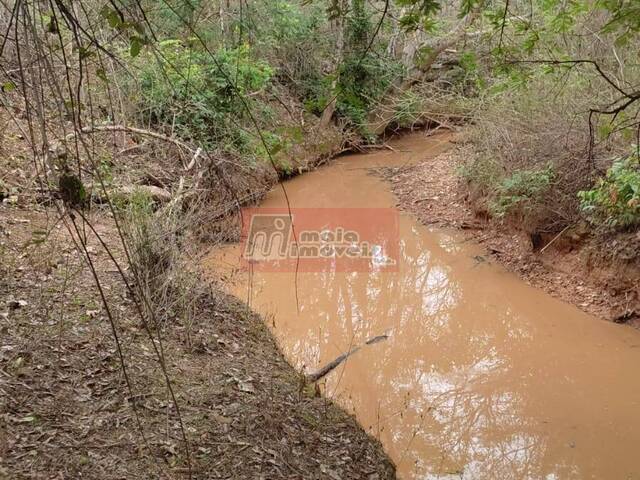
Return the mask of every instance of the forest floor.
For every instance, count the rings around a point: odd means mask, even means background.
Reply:
[[[189,441],[193,478],[359,478],[394,478],[394,470],[377,441],[368,436],[353,418],[328,401],[303,388],[299,375],[284,359],[262,320],[235,300],[211,288],[208,294],[200,297],[193,316],[187,320],[175,318],[171,325],[161,325],[164,357],[180,410],[178,415],[164,383],[164,376],[133,303],[110,259],[95,238],[88,234],[88,251],[106,293],[117,330],[131,388],[127,387],[110,323],[87,265],[79,257],[67,231],[53,211],[31,206],[15,206],[0,203],[0,478],[189,478],[180,425],[182,421]],[[110,246],[119,244],[113,223],[106,215],[92,215],[93,226]],[[40,232],[48,232],[45,242]],[[123,253],[115,247],[118,259]],[[143,428],[144,440],[136,416]]]
[[[87,225],[92,224],[119,264],[127,265],[113,216],[104,204],[96,201],[84,212],[86,224],[74,213],[80,231],[72,236],[72,216],[67,212],[62,219],[49,192],[41,190],[25,138],[10,122],[0,138],[0,301],[0,479],[244,478],[375,479],[395,478],[395,470],[377,441],[365,433],[351,416],[304,384],[298,372],[287,363],[260,317],[198,276],[196,257],[183,275],[194,275],[196,288],[176,297],[188,307],[161,306],[162,321],[146,329],[136,308],[137,295],[132,295],[109,254]],[[116,155],[106,154],[110,188],[153,185],[174,196],[184,186],[200,183],[206,203],[200,225],[191,225],[205,246],[225,228],[215,226],[216,215],[241,198],[256,199],[278,179],[273,173],[248,169],[233,159],[213,158],[218,164],[202,164],[186,172],[166,146],[125,135],[107,138],[98,145],[115,149]],[[320,138],[314,162],[326,160],[333,143]],[[162,357],[179,407],[178,413],[169,391],[158,357]],[[106,311],[91,271],[93,265],[110,309]],[[147,332],[163,341],[158,355]],[[86,237],[86,252],[79,251],[77,241]],[[189,468],[182,430],[188,439],[190,464]],[[166,239],[176,235],[175,231],[160,232]],[[173,310],[190,313],[184,316],[171,314]]]
[[[423,224],[459,230],[470,239],[481,244],[494,259],[532,285],[597,317],[640,327],[640,265],[623,261],[625,251],[634,252],[640,251],[640,234],[619,235],[608,238],[576,238],[570,233],[545,239],[545,246],[534,252],[529,235],[512,225],[490,220],[477,215],[455,171],[464,157],[464,145],[454,140],[452,148],[439,156],[417,164],[399,169],[384,169],[383,176],[390,182],[393,191],[399,200],[399,207],[416,215]],[[620,256],[613,260],[609,253],[615,251]]]

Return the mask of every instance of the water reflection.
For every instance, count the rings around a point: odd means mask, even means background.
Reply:
[[[353,347],[385,332],[389,339],[363,348],[324,380],[323,391],[354,412],[364,427],[379,438],[397,465],[401,478],[448,479],[518,479],[639,478],[640,467],[631,449],[640,439],[640,384],[633,365],[640,365],[640,351],[629,347],[627,338],[638,334],[597,321],[529,287],[494,266],[473,259],[480,252],[454,236],[426,231],[409,217],[401,217],[400,272],[373,270],[368,273],[330,271],[298,274],[299,313],[297,309],[293,273],[255,273],[252,281],[252,305],[260,311],[274,315],[275,333],[286,355],[299,367],[312,371]],[[287,184],[291,202],[306,202],[305,206],[340,206],[340,202],[358,203],[358,192],[384,205],[392,201],[381,183],[357,170],[346,170],[342,164]],[[236,289],[246,299],[246,279],[239,277]],[[336,194],[347,182],[351,188],[348,199]],[[272,207],[282,201],[276,194],[266,201]],[[232,248],[226,252],[228,259],[239,254]]]

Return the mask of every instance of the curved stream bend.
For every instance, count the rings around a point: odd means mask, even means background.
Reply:
[[[498,266],[473,259],[483,253],[454,234],[426,229],[409,215],[400,216],[400,264],[397,272],[341,272],[329,271],[298,273],[299,313],[296,307],[293,273],[253,273],[251,305],[266,317],[290,362],[311,373],[368,339],[386,333],[390,338],[357,351],[321,381],[323,392],[354,412],[361,424],[380,440],[397,465],[399,478],[432,479],[640,479],[640,459],[636,452],[640,437],[640,332],[598,320],[527,285]],[[397,140],[392,151],[344,157],[328,166],[285,183],[292,207],[393,207],[396,201],[383,181],[367,174],[366,168],[378,165],[396,166],[429,158],[446,148],[447,137],[416,135]],[[240,250],[236,245],[215,252],[210,260],[212,268],[236,272]],[[247,299],[247,276],[239,272],[230,288]],[[280,189],[274,189],[261,206],[282,207],[285,203]]]

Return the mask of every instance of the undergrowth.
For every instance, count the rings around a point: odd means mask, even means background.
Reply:
[[[605,177],[598,180],[593,189],[578,192],[581,203],[581,209],[588,221],[595,225],[615,229],[629,229],[640,225],[640,159],[636,153],[616,160],[607,172]]]
[[[177,39],[169,39],[158,43],[159,59],[155,60],[150,52],[135,59],[139,69],[139,85],[140,91],[137,109],[143,122],[174,133],[183,139],[193,141],[209,149],[221,144],[233,150],[248,152],[251,142],[242,125],[247,122],[243,101],[249,103],[250,108],[266,110],[266,106],[253,99],[256,93],[268,87],[274,70],[265,62],[252,57],[250,46],[244,45],[231,49],[221,48],[212,56],[197,46]],[[228,79],[233,79],[233,85],[229,85]]]
[[[523,218],[528,217],[534,210],[538,201],[547,194],[552,185],[555,175],[552,167],[548,167],[542,170],[520,170],[515,172],[511,175],[502,179],[496,187],[495,194],[495,198],[491,205],[491,209],[495,216],[500,218],[509,215],[517,215]]]

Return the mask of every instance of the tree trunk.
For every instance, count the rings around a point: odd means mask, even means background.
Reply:
[[[347,0],[342,0],[340,3],[340,15],[337,16],[333,23],[336,34],[336,47],[335,66],[333,74],[334,76],[331,87],[331,92],[332,98],[323,111],[320,123],[321,128],[327,127],[330,123],[336,108],[338,94],[337,89],[339,81],[339,76],[340,68],[342,64],[344,55],[344,33],[345,23],[344,13],[346,10],[347,4]]]
[[[383,98],[378,107],[369,114],[369,123],[373,132],[378,136],[384,132],[394,116],[394,107],[396,100],[414,84],[422,80],[426,74],[444,51],[454,46],[466,37],[468,29],[479,16],[481,10],[477,8],[469,14],[465,20],[460,22],[453,28],[448,36],[442,39],[438,43],[431,45],[429,55],[421,61],[420,66],[416,65],[416,58],[420,51],[428,45],[426,38],[422,32],[413,32],[405,42],[402,54],[402,61],[407,71],[406,77],[395,82]]]

